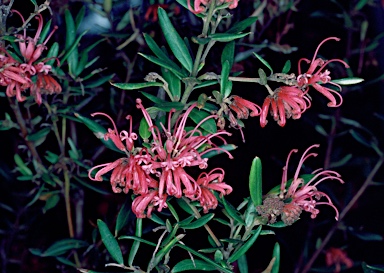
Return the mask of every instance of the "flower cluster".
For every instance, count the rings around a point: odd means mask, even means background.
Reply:
[[[275,91],[266,98],[262,107],[262,112],[260,120],[261,127],[264,127],[267,123],[267,115],[271,106],[271,113],[275,121],[277,121],[280,126],[284,126],[287,118],[298,119],[304,111],[311,106],[309,95],[308,97],[309,86],[311,86],[331,101],[328,104],[329,107],[339,107],[342,103],[342,97],[339,92],[327,87],[323,86],[323,84],[330,84],[336,86],[341,92],[341,88],[338,84],[331,82],[330,71],[324,68],[331,62],[338,62],[343,64],[347,68],[349,67],[347,63],[339,59],[334,59],[327,61],[320,58],[316,58],[320,48],[326,41],[333,40],[339,41],[341,39],[334,37],[330,37],[325,39],[319,44],[311,61],[305,58],[300,59],[298,63],[298,74],[295,85],[291,86],[282,86]],[[301,73],[301,62],[308,62],[310,65],[306,73]],[[336,97],[337,97],[339,102],[338,103]]]
[[[136,134],[132,132],[132,119],[129,132],[125,131],[118,132],[113,120],[104,113],[97,113],[93,115],[104,115],[110,119],[114,128],[109,130],[104,136],[105,140],[111,139],[116,147],[128,155],[110,163],[98,165],[89,170],[89,178],[95,181],[102,181],[102,175],[112,171],[110,181],[114,192],[121,192],[128,193],[131,189],[136,196],[132,204],[132,210],[138,218],[150,217],[154,206],[160,211],[167,206],[166,201],[168,196],[173,196],[177,198],[184,196],[190,199],[199,201],[205,212],[217,206],[217,199],[211,191],[218,191],[221,195],[228,194],[232,191],[231,187],[223,182],[225,172],[221,169],[215,169],[208,173],[203,172],[196,180],[186,172],[186,168],[197,166],[201,169],[207,168],[207,160],[203,155],[214,150],[227,153],[231,159],[231,154],[212,143],[212,138],[217,138],[226,143],[221,135],[231,135],[224,130],[213,133],[204,134],[199,128],[206,120],[215,117],[211,115],[204,119],[192,130],[187,132],[185,128],[188,116],[195,107],[196,103],[191,105],[176,121],[173,126],[171,122],[172,115],[175,111],[171,109],[168,119],[168,128],[161,124],[161,130],[153,124],[151,117],[142,104],[141,100],[137,99],[137,106],[142,112],[152,136],[151,144],[147,147],[135,147],[134,142],[137,138]],[[94,169],[99,169],[93,177],[92,173]]]
[[[53,77],[49,75],[52,69],[51,65],[45,64],[49,59],[38,61],[46,47],[46,44],[56,29],[56,27],[43,42],[39,41],[43,25],[43,19],[40,13],[35,17],[38,21],[38,27],[34,38],[27,37],[25,28],[23,35],[18,34],[16,37],[18,41],[19,50],[24,60],[19,59],[16,55],[11,55],[5,48],[0,47],[0,86],[6,86],[6,96],[11,97],[16,96],[16,99],[21,102],[27,98],[21,94],[30,88],[30,93],[38,104],[42,104],[42,94],[47,94],[60,93],[62,89],[58,83]],[[25,21],[21,14],[17,11],[12,11],[20,15],[24,24]]]
[[[211,2],[212,1],[216,1],[216,5],[222,5],[226,3],[229,3],[228,9],[233,9],[237,7],[238,5],[238,0],[195,0],[194,3],[193,8],[191,5],[191,0],[187,0],[188,7],[190,11],[196,14],[202,13],[206,11],[207,7]]]
[[[257,208],[258,212],[270,222],[268,223],[273,223],[277,216],[281,215],[281,219],[286,225],[290,225],[299,219],[301,213],[304,211],[311,213],[311,218],[315,218],[319,212],[318,205],[330,205],[336,212],[336,221],[339,215],[337,208],[333,204],[328,195],[316,189],[317,185],[328,179],[337,180],[342,183],[344,183],[339,174],[334,171],[319,169],[312,173],[308,181],[305,181],[304,178],[299,176],[300,170],[305,160],[306,160],[310,157],[314,157],[318,154],[308,152],[313,148],[320,146],[316,144],[309,147],[303,154],[300,160],[292,180],[288,180],[288,165],[291,154],[296,153],[296,149],[292,150],[289,154],[284,168],[283,169],[282,181],[280,187],[280,191],[277,196],[271,195],[267,195],[262,205]],[[327,201],[319,201],[323,196]],[[271,215],[267,215],[265,214],[271,210]]]

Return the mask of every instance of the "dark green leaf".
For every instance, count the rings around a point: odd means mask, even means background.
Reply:
[[[211,114],[208,113],[202,110],[199,110],[195,108],[190,112],[189,117],[197,124],[198,124],[204,119],[211,115]],[[202,128],[206,131],[212,134],[216,133],[217,132],[217,128],[215,120],[212,118],[210,118],[202,123],[200,126]]]
[[[271,273],[279,273],[280,263],[280,247],[279,243],[276,242],[273,251],[273,258],[275,258],[275,260],[272,268]]]
[[[47,36],[49,31],[50,31],[50,28],[52,20],[51,18],[46,24],[45,22],[44,28],[42,30],[37,44],[42,44],[45,40]]]
[[[157,104],[161,104],[166,102],[168,101],[163,100],[156,96],[150,94],[143,91],[140,92],[146,97],[153,102]]]
[[[93,88],[98,87],[107,82],[115,75],[113,74],[109,74],[111,75],[104,76],[96,80],[84,83],[84,87],[87,88]]]
[[[269,63],[259,55],[257,53],[253,52],[254,55],[268,68],[271,72],[271,74],[273,74],[273,70]]]
[[[335,79],[334,78],[331,82],[342,85],[351,85],[360,83],[364,81],[364,79],[356,77],[348,77],[350,78]]]
[[[45,213],[49,210],[55,207],[58,203],[60,199],[60,195],[58,194],[51,194],[47,199],[45,204],[43,208],[43,213]]]
[[[165,222],[157,215],[154,213],[152,213],[150,218],[149,219],[156,223],[160,225],[165,226]]]
[[[131,203],[132,203],[130,198],[126,198],[126,200],[119,211],[118,215],[117,215],[115,231],[115,236],[117,236],[122,229],[126,226],[127,226],[129,218],[131,211]]]
[[[242,38],[250,34],[251,33],[244,33],[234,34],[220,33],[216,33],[208,36],[211,40],[221,42],[230,42],[236,39]]]
[[[228,87],[227,86],[229,82],[228,78],[229,76],[230,68],[231,70],[230,64],[228,60],[227,60],[223,63],[222,68],[220,82],[220,92],[224,99],[225,98],[227,97],[225,96],[231,94],[226,94],[227,92]]]
[[[118,238],[119,240],[124,239],[129,239],[140,242],[156,247],[158,245],[150,241],[143,239],[139,237],[133,236],[123,235]]]
[[[221,200],[222,201],[225,208],[225,209],[229,215],[230,216],[239,223],[243,225],[245,225],[245,223],[243,219],[241,217],[239,213],[230,203],[226,201],[224,197],[222,197]]]
[[[257,21],[258,18],[256,17],[248,17],[248,18],[242,21],[236,23],[225,33],[236,34],[244,30],[248,27],[250,26]]]
[[[102,241],[104,244],[107,250],[110,254],[113,259],[119,264],[124,264],[122,253],[117,241],[110,231],[108,227],[102,220],[98,219],[97,222],[97,226],[98,226]]]
[[[177,69],[175,68],[167,62],[165,62],[159,58],[152,56],[140,53],[137,53],[142,56],[148,60],[160,66],[170,70],[171,71],[180,79],[181,79],[188,76],[185,74],[183,74],[183,70]]]
[[[180,102],[165,102],[160,104],[156,104],[151,108],[156,108],[162,111],[168,112],[172,110],[173,109],[178,110],[176,111],[184,109],[184,104]]]
[[[51,65],[52,66],[56,60],[55,58],[58,56],[59,48],[59,44],[56,42],[54,42],[50,48],[47,54],[47,58],[54,58],[52,59],[47,61],[46,63],[47,65]]]
[[[181,97],[181,82],[179,78],[171,71],[165,68],[163,68],[161,69],[163,78],[165,79],[168,84],[170,92],[171,92],[172,96],[170,99],[173,101],[179,101]]]
[[[289,60],[287,60],[284,65],[283,70],[282,68],[282,73],[286,74],[287,73],[290,71],[291,67],[291,61]]]
[[[384,265],[374,265],[376,266],[369,265],[364,262],[363,261],[362,265],[364,272],[365,273],[371,273],[384,272]]]
[[[167,201],[168,208],[173,216],[178,223],[180,220],[180,219],[175,209],[170,203],[171,202]]]
[[[209,80],[205,81],[195,86],[194,85],[194,90],[196,89],[205,87],[214,85],[220,83],[216,80]]]
[[[210,213],[205,215],[193,222],[189,224],[183,225],[180,224],[180,227],[186,229],[196,229],[201,227],[208,223],[215,215],[214,213]]]
[[[153,268],[157,266],[158,264],[166,254],[170,252],[177,242],[181,240],[185,235],[186,234],[180,234],[174,238],[165,246],[159,251],[151,261],[149,264],[147,272],[150,272]]]
[[[222,67],[227,60],[229,63],[229,67],[232,68],[234,61],[235,44],[233,41],[229,43],[224,47],[221,57],[221,61]]]
[[[133,262],[138,250],[140,246],[140,241],[136,240],[135,240],[132,246],[129,254],[128,261],[129,266],[133,266]],[[142,218],[137,218],[136,221],[136,226],[135,233],[136,237],[141,238],[142,234]]]
[[[242,246],[228,258],[228,262],[231,263],[237,260],[249,250],[249,249],[254,243],[258,237],[261,231],[262,226],[259,226],[255,232],[246,242],[243,246]]]
[[[46,127],[41,130],[33,134],[28,135],[26,138],[29,141],[37,141],[43,139],[45,139],[49,132],[51,132],[51,128],[50,127]]]
[[[75,28],[77,31],[80,25],[83,20],[85,13],[85,6],[84,4],[76,16],[75,20],[74,24],[75,22]]]
[[[153,82],[135,83],[112,83],[111,81],[111,85],[112,85],[123,90],[131,90],[140,89],[154,86],[161,87],[165,84],[158,82]]]
[[[271,224],[269,224],[267,225],[275,228],[280,228],[288,226],[282,221],[278,221],[278,222]]]
[[[238,260],[238,266],[240,273],[248,273],[248,265],[246,256],[245,254],[241,256],[240,256]]]
[[[174,273],[181,272],[189,270],[194,271],[200,270],[201,271],[214,271],[216,268],[209,263],[206,262],[202,260],[195,259],[192,261],[191,259],[187,259],[179,262],[172,268],[171,273]]]
[[[185,69],[186,68],[190,73],[192,71],[193,65],[192,59],[189,53],[188,49],[183,40],[179,35],[169,19],[167,14],[164,9],[160,8],[158,10],[159,22],[166,40],[173,53]]]
[[[261,161],[259,157],[255,157],[252,162],[252,165],[250,170],[249,179],[249,189],[251,198],[255,207],[261,205],[262,203],[262,165]]]
[[[65,239],[58,241],[53,244],[47,249],[38,256],[40,256],[44,257],[53,256],[57,256],[62,255],[74,249],[85,247],[89,245],[87,242],[81,240],[75,239]]]
[[[183,198],[179,198],[177,199],[176,200],[177,204],[185,211],[190,214],[193,215],[194,215],[194,211],[192,210],[190,206],[191,204],[189,206]]]
[[[141,138],[145,141],[146,140],[148,140],[151,135],[151,132],[149,130],[149,126],[145,118],[143,117],[140,122],[139,130],[139,134]]]

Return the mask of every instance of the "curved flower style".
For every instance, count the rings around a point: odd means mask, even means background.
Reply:
[[[340,39],[336,37],[330,37],[325,39],[319,44],[311,61],[305,58],[300,59],[298,63],[298,72],[297,83],[300,88],[304,88],[308,90],[308,86],[312,86],[314,88],[331,101],[328,104],[329,107],[337,107],[341,105],[343,100],[339,92],[332,89],[326,87],[322,85],[328,83],[337,87],[341,91],[342,89],[340,85],[331,82],[330,71],[328,70],[324,70],[327,65],[332,62],[339,62],[343,64],[345,68],[349,68],[349,65],[340,59],[333,59],[326,61],[320,58],[316,58],[318,51],[322,44],[329,40],[334,40],[339,41]],[[301,74],[301,62],[304,61],[311,64],[306,73]],[[336,97],[338,97],[339,102],[338,103]]]
[[[35,17],[38,21],[38,27],[34,38],[27,37],[25,28],[23,35],[16,35],[18,41],[20,52],[25,62],[23,63],[12,58],[5,48],[0,48],[0,50],[6,54],[4,55],[0,55],[0,85],[7,86],[6,95],[10,97],[16,96],[16,99],[21,102],[27,98],[21,94],[30,87],[31,95],[35,97],[35,101],[40,105],[42,102],[41,94],[47,94],[60,93],[62,89],[55,79],[54,79],[48,74],[52,69],[50,65],[45,64],[49,59],[36,63],[35,62],[40,58],[42,53],[46,48],[46,44],[57,28],[56,26],[43,43],[38,44],[43,26],[43,19],[40,13]],[[24,24],[25,22],[23,17],[17,10],[12,10],[21,17]]]
[[[329,267],[334,266],[335,268],[333,272],[335,273],[339,273],[341,270],[341,265],[344,264],[347,268],[351,268],[354,264],[352,260],[349,258],[347,254],[343,249],[331,247],[332,248],[327,249],[325,255],[326,265]]]
[[[203,207],[204,213],[207,213],[209,209],[214,209],[218,206],[218,201],[216,197],[211,191],[216,191],[220,193],[220,197],[224,195],[230,194],[232,191],[232,187],[223,182],[225,171],[220,168],[216,168],[209,172],[208,174],[204,172],[200,174],[196,182],[200,186],[201,194],[199,200],[201,206]]]
[[[209,5],[211,0],[194,0],[194,7],[191,7],[191,0],[187,0],[188,7],[190,11],[196,14],[198,14],[206,11],[207,6]],[[219,0],[217,1],[219,4],[230,3],[228,7],[229,9],[233,9],[237,7],[238,5],[238,0]],[[215,1],[217,0],[213,0]]]
[[[320,211],[315,206],[322,205],[329,205],[335,210],[336,214],[335,218],[338,220],[339,213],[337,209],[333,204],[328,195],[323,192],[317,190],[316,186],[327,179],[337,180],[342,183],[345,183],[337,172],[328,170],[318,170],[313,172],[313,176],[306,184],[304,179],[299,177],[300,170],[305,160],[312,156],[317,156],[317,153],[308,153],[313,148],[320,146],[316,144],[309,147],[303,154],[300,160],[292,181],[287,190],[286,188],[288,179],[287,173],[288,171],[288,164],[291,154],[298,151],[295,149],[289,153],[283,172],[282,180],[279,197],[286,204],[283,209],[282,215],[282,219],[288,226],[297,220],[298,220],[302,210],[306,211],[311,213],[311,218],[315,218]],[[317,201],[323,197],[327,200],[322,202]]]
[[[311,106],[311,101],[307,94],[300,89],[296,87],[292,86],[282,86],[274,91],[274,93],[266,98],[262,106],[260,119],[260,123],[261,127],[265,127],[267,123],[267,115],[271,106],[271,114],[275,120],[279,125],[283,127],[286,123],[286,118],[299,119],[304,111]]]
[[[104,113],[97,112],[91,116],[100,115],[106,116],[112,122],[114,129],[109,128],[107,133],[103,134],[105,140],[111,139],[118,149],[127,152],[127,157],[121,158],[113,162],[97,165],[90,169],[88,173],[89,178],[94,181],[102,181],[102,175],[112,171],[110,181],[112,189],[115,193],[123,192],[127,194],[131,188],[135,194],[147,194],[150,188],[158,188],[158,182],[148,175],[140,164],[145,155],[141,153],[136,156],[130,153],[133,149],[133,141],[137,139],[137,135],[132,132],[132,121],[130,116],[127,116],[127,119],[130,119],[130,131],[128,132],[124,130],[119,133],[114,122],[111,117]],[[97,169],[101,169],[96,172],[95,177],[92,177],[92,172]],[[122,143],[125,139],[125,145]]]
[[[166,138],[164,146],[158,127],[154,126],[151,118],[139,99],[137,99],[137,108],[142,110],[143,115],[147,122],[153,138],[152,147],[149,152],[153,154],[151,158],[143,167],[147,172],[159,176],[159,197],[166,193],[170,196],[174,196],[180,198],[183,194],[192,200],[199,199],[200,195],[199,187],[194,179],[189,176],[183,168],[197,166],[202,169],[206,169],[208,159],[202,157],[204,154],[213,150],[218,150],[226,153],[232,158],[231,154],[225,150],[218,147],[210,140],[215,137],[220,138],[226,144],[225,140],[219,135],[230,135],[230,133],[223,131],[219,131],[213,134],[204,135],[199,129],[202,123],[215,116],[209,116],[202,120],[193,130],[186,132],[185,127],[190,112],[196,107],[196,103],[192,104],[181,117],[178,118],[172,129],[171,126],[171,120],[174,110],[171,111],[168,117],[168,129],[161,125]],[[208,144],[211,147],[201,152],[199,149]],[[182,189],[183,184],[184,190]]]

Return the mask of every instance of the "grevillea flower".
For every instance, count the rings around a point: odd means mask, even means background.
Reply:
[[[224,195],[230,194],[232,191],[232,187],[223,182],[224,176],[224,170],[220,168],[217,168],[208,173],[208,174],[204,172],[200,174],[196,182],[200,187],[201,193],[199,199],[200,204],[203,208],[204,212],[207,213],[209,209],[214,209],[218,206],[218,201],[216,197],[213,193],[214,190],[220,193],[220,197]]]
[[[132,203],[132,211],[136,216],[138,218],[143,218],[148,217],[150,218],[154,207],[158,207],[157,211],[161,211],[162,209],[167,207],[166,198],[167,200],[167,196],[168,195],[164,194],[160,197],[157,190],[151,190],[151,191],[145,194],[140,195],[135,198]]]
[[[312,145],[303,153],[291,183],[286,190],[288,178],[287,171],[288,173],[288,165],[291,154],[297,152],[296,148],[289,153],[283,172],[282,180],[279,197],[286,204],[283,209],[282,216],[282,220],[288,225],[292,224],[294,221],[298,220],[302,210],[306,211],[311,213],[311,218],[315,218],[320,211],[316,208],[319,205],[329,205],[336,211],[336,220],[338,220],[339,213],[337,209],[333,204],[328,195],[323,192],[317,190],[316,186],[324,181],[329,179],[333,180],[337,180],[342,183],[344,182],[336,171],[324,170],[321,169],[313,172],[313,177],[306,183],[303,178],[299,177],[300,170],[305,160],[313,156],[314,158],[318,154],[309,152],[312,148],[319,147],[319,145]],[[327,200],[321,202],[318,200],[323,197]]]
[[[147,161],[143,167],[148,173],[154,174],[159,177],[159,188],[158,190],[159,198],[165,193],[170,196],[174,196],[180,198],[183,194],[192,200],[199,199],[200,195],[199,186],[191,176],[187,174],[184,168],[189,167],[197,166],[202,169],[206,169],[208,159],[202,157],[206,153],[215,150],[225,152],[232,158],[232,155],[225,150],[218,147],[212,142],[212,138],[219,138],[226,144],[225,140],[220,135],[229,135],[231,134],[223,130],[213,134],[203,135],[199,128],[203,122],[216,116],[209,116],[202,120],[193,130],[186,132],[185,127],[190,112],[196,107],[196,103],[192,104],[183,115],[178,118],[175,124],[171,128],[171,120],[174,110],[171,110],[168,119],[168,127],[161,125],[166,138],[164,144],[159,129],[153,123],[151,118],[139,99],[137,99],[137,108],[141,109],[144,116],[147,122],[153,138],[150,151],[152,157]],[[211,147],[203,151],[198,150],[207,144]]]
[[[337,273],[341,271],[341,265],[344,264],[347,268],[351,268],[353,265],[353,261],[348,257],[346,252],[339,248],[330,247],[332,248],[327,249],[325,255],[326,264],[328,267],[335,266],[335,270],[332,272]]]
[[[136,155],[132,153],[133,147],[133,141],[137,139],[137,135],[132,132],[132,121],[130,116],[126,117],[130,120],[130,131],[128,132],[124,130],[119,133],[114,122],[111,117],[103,113],[93,113],[93,116],[98,115],[106,116],[112,122],[114,129],[108,129],[108,132],[103,135],[105,140],[111,139],[118,149],[126,152],[127,157],[121,158],[112,162],[95,166],[89,170],[88,175],[91,180],[96,181],[101,181],[103,180],[102,176],[112,170],[110,181],[112,189],[115,193],[123,192],[127,194],[131,188],[136,195],[141,194],[147,194],[150,188],[158,188],[158,182],[147,174],[139,163],[147,156],[140,152]],[[92,172],[97,169],[99,169],[93,178]],[[123,143],[125,140],[125,146]]]
[[[38,27],[34,37],[35,38],[27,37],[25,28],[23,35],[16,35],[19,46],[19,50],[25,62],[15,61],[4,47],[0,49],[6,55],[0,55],[0,85],[7,86],[6,95],[10,97],[16,96],[16,99],[21,102],[27,98],[21,94],[29,88],[30,88],[31,95],[35,97],[35,101],[40,105],[42,102],[41,94],[47,94],[60,93],[62,89],[61,87],[53,77],[47,74],[51,71],[51,66],[46,64],[49,59],[43,60],[45,61],[36,62],[41,56],[42,52],[46,49],[46,44],[54,32],[57,28],[56,25],[53,31],[49,34],[45,41],[39,44],[40,37],[43,26],[43,19],[40,13],[35,17],[38,21]],[[25,22],[23,17],[17,10],[12,10],[21,17],[24,24]]]
[[[327,65],[332,62],[338,62],[343,64],[346,68],[350,68],[347,63],[340,59],[333,59],[326,61],[320,58],[316,58],[318,51],[322,44],[329,40],[334,40],[339,41],[340,39],[336,37],[330,37],[325,39],[319,44],[311,61],[305,58],[300,59],[298,63],[298,73],[297,82],[299,87],[307,90],[310,85],[331,101],[328,104],[329,107],[337,107],[341,105],[343,100],[339,92],[321,85],[328,83],[337,87],[340,91],[342,90],[341,86],[335,83],[331,82],[330,71],[328,70],[324,70]],[[301,74],[301,62],[304,61],[311,64],[306,73]],[[338,100],[335,98],[338,97]]]
[[[188,7],[190,11],[196,14],[198,14],[206,11],[207,7],[210,3],[212,1],[216,1],[217,3],[217,5],[221,5],[225,3],[230,3],[228,7],[229,9],[233,9],[237,7],[238,5],[238,1],[240,0],[194,0],[194,5],[192,8],[190,1],[192,0],[187,0]]]
[[[298,88],[293,86],[282,86],[274,91],[273,94],[269,95],[265,100],[262,106],[260,119],[260,123],[261,127],[265,127],[267,123],[267,116],[270,108],[271,108],[270,112],[274,119],[280,126],[284,126],[286,123],[286,119],[290,118],[295,119],[299,119],[304,111],[309,108],[311,104],[310,99],[305,92]]]

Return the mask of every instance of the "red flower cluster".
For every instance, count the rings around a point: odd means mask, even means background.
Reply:
[[[225,131],[220,131],[204,135],[199,129],[202,123],[215,116],[209,116],[201,121],[193,130],[186,132],[185,128],[187,119],[191,111],[196,107],[196,103],[190,106],[183,115],[179,117],[175,124],[171,127],[171,118],[174,111],[170,112],[168,119],[168,128],[161,124],[162,133],[153,123],[151,117],[138,98],[137,107],[141,109],[152,136],[150,148],[140,147],[134,147],[133,141],[137,139],[137,135],[132,132],[132,124],[129,132],[125,131],[118,132],[113,120],[105,114],[99,113],[93,114],[107,116],[112,122],[114,129],[109,129],[103,139],[111,139],[118,148],[126,153],[127,157],[121,158],[113,162],[99,165],[89,170],[89,178],[95,181],[102,181],[102,176],[112,170],[110,181],[114,192],[122,192],[127,193],[131,189],[136,196],[132,204],[132,210],[138,218],[150,217],[154,206],[160,211],[167,206],[166,200],[169,195],[178,198],[184,196],[190,199],[199,201],[205,212],[217,206],[217,200],[211,191],[218,191],[222,195],[231,193],[232,188],[223,182],[224,170],[216,169],[208,173],[202,173],[196,180],[187,173],[185,168],[197,166],[201,169],[207,168],[207,158],[203,158],[204,154],[214,150],[219,150],[228,154],[231,159],[231,154],[215,145],[212,141],[213,138],[218,138],[226,144],[221,135],[231,135]],[[101,168],[92,178],[92,170]],[[205,145],[211,148],[200,151]]]
[[[23,35],[16,35],[18,41],[20,53],[24,59],[24,61],[12,56],[6,49],[0,47],[0,51],[5,54],[0,54],[0,85],[7,86],[6,93],[8,97],[16,96],[16,99],[21,102],[27,98],[21,94],[29,88],[31,95],[35,97],[35,101],[40,105],[42,102],[41,94],[47,94],[60,93],[62,88],[52,76],[48,75],[52,68],[51,66],[45,63],[49,60],[38,61],[42,53],[46,48],[46,44],[56,29],[56,26],[44,42],[39,43],[39,40],[43,25],[43,19],[40,13],[36,17],[39,24],[34,38],[27,37],[25,28]],[[24,19],[18,11],[12,11],[20,15],[24,24]]]

